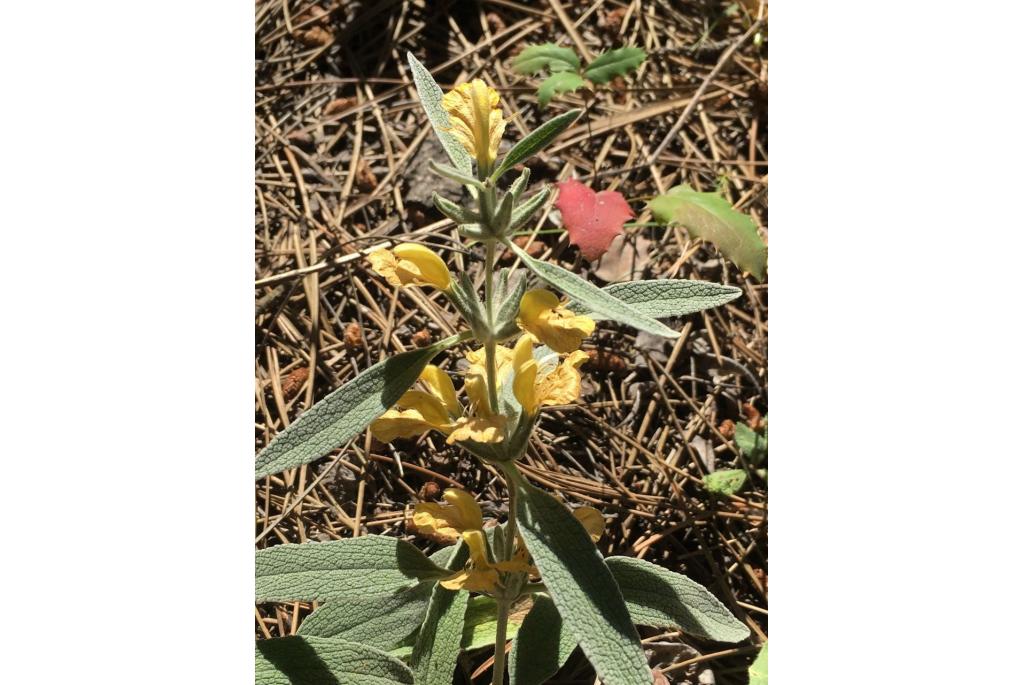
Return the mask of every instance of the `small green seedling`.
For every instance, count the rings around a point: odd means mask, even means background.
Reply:
[[[584,85],[585,80],[595,84],[605,84],[617,76],[624,75],[637,69],[645,60],[647,55],[642,48],[628,46],[604,52],[583,69],[580,59],[572,49],[545,42],[545,44],[526,46],[512,61],[512,70],[525,75],[534,75],[547,71],[551,73],[538,87],[538,103],[545,108],[554,95],[574,91]]]

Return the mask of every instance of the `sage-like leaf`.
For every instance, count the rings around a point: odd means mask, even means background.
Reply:
[[[554,73],[543,81],[538,87],[538,102],[542,108],[547,106],[555,95],[567,92],[573,92],[585,84],[584,79],[575,73],[566,71]]]
[[[412,685],[413,675],[406,665],[392,656],[368,646],[342,640],[309,636],[290,636],[281,638],[258,640],[255,647],[255,685]]]
[[[648,204],[656,220],[663,223],[676,222],[685,227],[693,237],[709,241],[717,247],[725,257],[758,280],[763,280],[767,262],[767,247],[759,235],[752,219],[747,215],[734,209],[728,201],[715,192],[697,192],[685,184],[669,189],[667,193],[653,198]]]
[[[729,470],[721,470],[712,472],[704,476],[702,480],[707,490],[712,493],[726,496],[733,495],[740,491],[747,482],[747,472],[741,469],[731,469]]]
[[[482,191],[484,187],[480,181],[470,174],[466,174],[459,170],[446,165],[437,163],[433,160],[428,160],[428,166],[436,173],[464,185],[472,187]]]
[[[533,131],[513,146],[503,159],[499,166],[492,175],[492,179],[497,179],[514,166],[530,158],[548,145],[577,119],[583,111],[579,109],[574,109],[551,119]]]
[[[768,685],[768,643],[765,642],[758,654],[755,660],[751,665],[748,672],[749,685]]]
[[[447,113],[442,106],[443,92],[437,84],[430,73],[411,53],[407,53],[407,57],[416,89],[428,118],[435,133],[456,169],[467,175],[473,175],[473,165],[471,157],[464,147],[455,139],[449,131],[451,124]]]
[[[284,544],[256,551],[256,601],[325,601],[350,597],[387,595],[413,586],[422,580],[434,579],[445,575],[445,571],[434,564],[417,548],[405,541],[389,537],[371,535],[362,537],[320,543]]]
[[[574,300],[587,306],[589,310],[602,316],[650,333],[670,338],[677,338],[680,334],[653,318],[638,311],[633,307],[593,284],[559,266],[532,258],[524,250],[513,243],[509,242],[505,244],[516,253],[526,266],[547,283],[566,294]]]
[[[363,597],[351,597],[323,604],[302,622],[297,634],[321,637],[326,637],[367,644],[379,649],[388,650],[402,643],[423,620],[433,586],[431,582],[424,582],[414,587],[383,598]]]
[[[437,582],[432,591],[425,619],[419,630],[411,657],[411,663],[415,676],[415,685],[451,685],[461,645],[469,596],[469,592],[447,589]],[[455,570],[463,567],[468,556],[468,548],[460,542],[446,567],[450,570]]]
[[[433,357],[443,350],[459,342],[461,336],[452,336],[428,347],[406,352],[379,362],[324,398],[296,419],[288,428],[277,434],[256,458],[256,479],[313,461],[357,436],[376,418],[389,409],[414,382]]]
[[[749,629],[734,617],[730,611],[703,586],[684,576],[647,561],[626,557],[609,557],[606,561],[628,606],[632,621],[640,625],[681,630],[695,636],[723,642],[738,642],[749,637]]]
[[[432,199],[434,206],[447,217],[457,224],[471,224],[480,222],[481,218],[477,213],[470,209],[454,202],[442,196],[435,192],[432,192]]]
[[[526,46],[512,61],[512,69],[521,74],[535,74],[547,69],[553,72],[572,70],[578,70],[580,66],[579,58],[573,50],[550,43],[540,45]]]
[[[653,679],[637,633],[615,580],[584,527],[564,505],[550,495],[532,486],[511,466],[505,470],[518,495],[515,513],[521,535],[562,618],[565,630],[578,642],[602,681],[608,685],[650,685]]]
[[[577,642],[563,626],[562,619],[553,601],[547,595],[535,595],[533,607],[527,615],[515,639],[508,662],[510,685],[543,685],[563,666],[577,645]]]
[[[547,199],[550,194],[550,186],[545,186],[540,191],[517,207],[513,210],[507,233],[510,234],[528,221],[533,214]]]
[[[636,69],[646,58],[646,54],[643,49],[632,46],[627,46],[603,53],[587,66],[583,75],[592,82],[603,84],[611,80],[616,76],[625,74],[629,71]]]
[[[465,616],[465,622],[462,640],[462,649],[470,651],[487,647],[493,648],[497,634],[497,603],[489,597],[483,596],[470,597]],[[517,635],[521,622],[516,620],[510,614],[507,624],[506,639],[512,639]]]
[[[661,318],[682,316],[728,303],[742,295],[742,290],[736,287],[711,282],[676,279],[659,279],[655,280],[643,280],[612,284],[601,289],[629,305],[632,309],[652,318]],[[576,313],[585,313],[595,319],[609,318],[592,311],[585,304],[573,301],[567,306]]]

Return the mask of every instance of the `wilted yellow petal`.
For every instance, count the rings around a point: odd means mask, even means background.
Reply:
[[[574,510],[573,514],[584,526],[591,538],[593,542],[597,542],[603,534],[605,527],[605,522],[603,517],[599,511],[592,507],[587,506],[583,506]]]
[[[417,533],[447,543],[454,543],[461,537],[461,529],[455,524],[462,523],[457,518],[460,514],[452,508],[436,503],[427,502],[416,504],[413,515],[412,521]]]
[[[442,97],[442,106],[449,114],[450,126],[449,131],[477,161],[478,166],[485,169],[489,168],[496,158],[499,145],[506,123],[502,116],[498,93],[479,78],[470,82],[461,84]]]
[[[500,443],[504,438],[504,430],[507,419],[501,415],[493,415],[489,416],[463,417],[457,420],[447,440],[447,444],[453,444],[458,441],[469,440],[481,443]]]
[[[451,278],[448,268],[438,255],[424,246],[413,243],[405,243],[397,246],[392,250],[383,249],[375,250],[367,255],[373,269],[394,286],[417,285],[431,285],[442,290],[448,290]]]
[[[434,396],[439,399],[449,414],[457,416],[463,412],[458,401],[453,383],[449,375],[435,365],[430,364],[426,366],[419,378]]]
[[[546,345],[556,352],[563,354],[578,350],[583,339],[593,333],[596,323],[588,317],[575,315],[571,310],[561,306],[558,298],[554,293],[541,289],[527,291],[522,297],[517,322],[520,328],[528,333],[538,342]]]

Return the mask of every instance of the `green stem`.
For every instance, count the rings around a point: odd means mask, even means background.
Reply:
[[[486,242],[485,268],[485,303],[488,331],[488,337],[485,343],[486,367],[489,404],[492,412],[497,413],[498,409],[496,351],[496,342],[493,336],[494,325],[493,314],[494,303],[493,282],[493,276],[495,256],[495,243],[493,239]]]
[[[517,496],[515,487],[509,482],[506,483],[509,495],[509,515],[506,527],[506,549],[509,560],[514,555],[514,548],[516,537],[516,500]]]
[[[504,685],[505,659],[506,636],[509,611],[509,600],[502,599],[497,602],[497,624],[496,631],[492,685]]]

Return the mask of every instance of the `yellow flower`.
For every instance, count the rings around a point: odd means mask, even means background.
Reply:
[[[495,414],[487,416],[463,417],[458,419],[447,440],[447,444],[453,444],[458,441],[471,440],[480,443],[501,443],[504,438],[504,431],[507,420],[505,416]]]
[[[479,167],[488,170],[496,158],[499,145],[506,123],[502,116],[498,92],[479,79],[461,84],[443,96],[441,105],[448,113],[451,126],[449,131],[466,149],[476,160]]]
[[[566,354],[579,349],[583,339],[593,333],[596,323],[588,317],[574,314],[571,310],[561,306],[557,296],[549,291],[541,289],[535,289],[527,292],[522,296],[517,325],[533,338],[534,342],[546,345],[560,354]]]
[[[433,394],[417,390],[409,390],[399,399],[394,408],[388,410],[371,424],[370,429],[375,438],[383,442],[390,442],[397,438],[405,438],[417,436],[434,428],[447,435],[454,429],[455,425],[444,406]]]
[[[462,532],[462,538],[469,548],[470,554],[470,563],[463,569],[440,581],[443,587],[454,590],[462,589],[474,592],[494,592],[500,581],[499,572],[530,573],[533,569],[519,556],[508,561],[492,563],[488,557],[486,539],[482,529]]]
[[[435,365],[428,365],[420,375],[419,380],[428,391],[410,390],[404,393],[392,409],[387,410],[383,415],[371,423],[370,429],[376,438],[383,442],[389,442],[397,438],[413,437],[434,429],[448,435],[456,428],[456,420],[462,413],[462,409],[456,397],[451,378]]]
[[[370,252],[367,256],[374,270],[385,278],[388,282],[396,287],[410,285],[430,285],[445,291],[450,287],[451,277],[448,267],[438,255],[423,245],[412,243],[405,243],[395,246],[393,250],[381,249]]]
[[[516,345],[516,364],[513,391],[524,411],[529,415],[534,415],[542,404],[548,406],[570,404],[579,397],[581,386],[581,376],[577,368],[589,359],[586,353],[578,350],[571,353],[560,364],[543,374],[537,360],[532,357],[532,353],[527,357],[525,350],[530,349],[531,344],[525,335]]]
[[[468,398],[475,407],[475,412],[481,416],[491,416],[488,398],[487,387],[486,354],[484,347],[466,353],[465,357],[470,366],[466,374],[464,386]],[[502,346],[497,346],[495,351],[497,372],[497,376],[500,386],[500,381],[511,365],[513,355],[512,350]]]
[[[416,532],[443,542],[453,543],[457,541],[464,530],[479,530],[483,528],[482,512],[472,495],[463,490],[450,488],[445,490],[443,498],[447,504],[426,502],[417,504],[414,509],[413,522]]]

